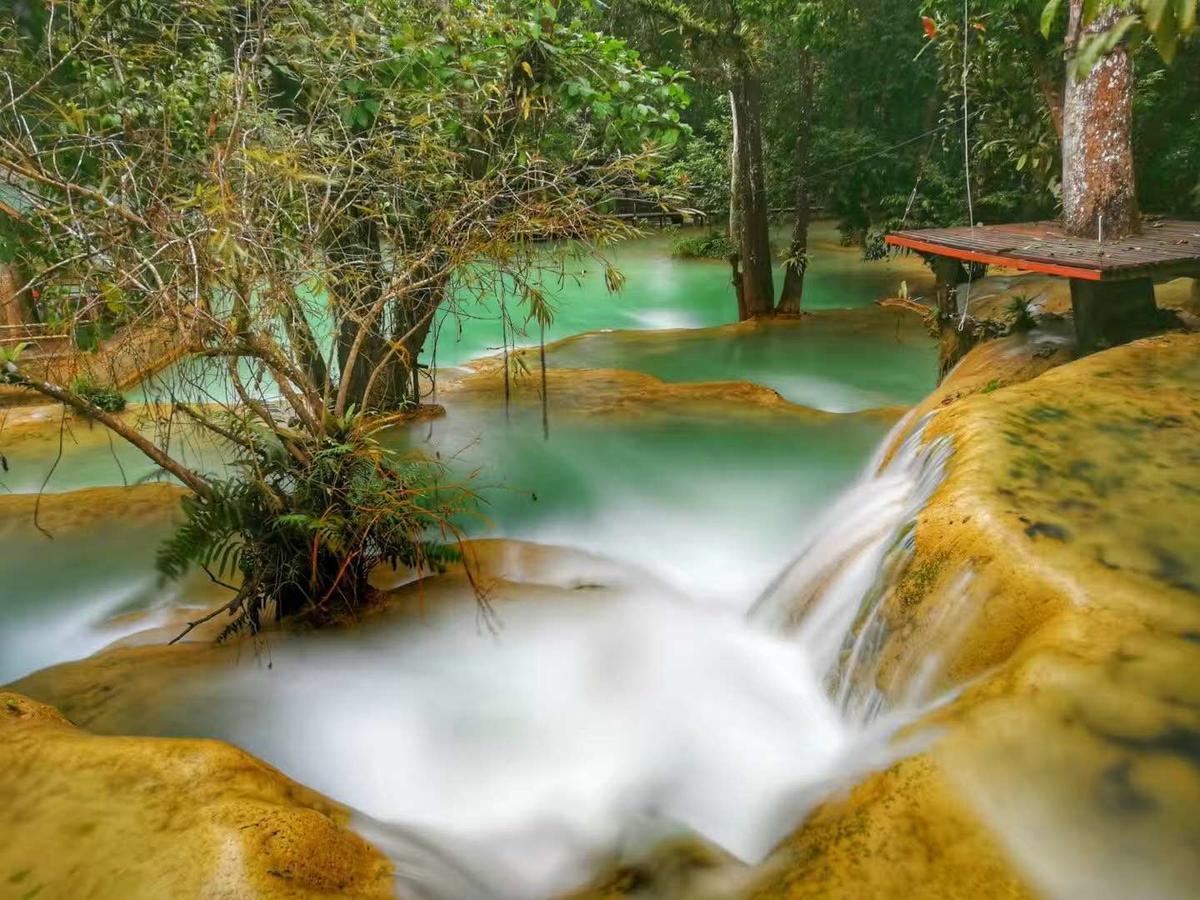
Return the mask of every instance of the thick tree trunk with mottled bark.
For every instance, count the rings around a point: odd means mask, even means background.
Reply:
[[[1087,75],[1078,78],[1069,62],[1083,39],[1111,28],[1126,11],[1119,8],[1104,10],[1085,26],[1082,21],[1084,0],[1071,0],[1067,43],[1068,72],[1063,119],[1063,186],[1064,228],[1069,235],[1110,240],[1137,232],[1139,225],[1131,142],[1133,69],[1128,49],[1122,44],[1100,59]]]
[[[731,189],[736,198],[731,203],[736,231],[730,235],[738,252],[736,276],[742,287],[739,299],[739,317],[750,318],[771,315],[775,309],[769,237],[769,212],[765,186],[761,101],[761,83],[749,60],[742,58],[730,64],[730,102],[733,125],[733,149],[731,171]]]

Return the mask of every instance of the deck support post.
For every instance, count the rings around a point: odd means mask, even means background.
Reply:
[[[1159,329],[1160,318],[1156,304],[1153,281],[1149,277],[1125,280],[1109,281],[1070,280],[1072,306],[1078,354],[1082,356],[1104,348],[1121,344],[1155,332]]]
[[[939,339],[939,383],[970,349],[974,342],[970,334],[958,330],[959,318],[957,293],[958,285],[968,281],[966,269],[958,259],[936,255],[930,262],[936,281],[936,317]]]

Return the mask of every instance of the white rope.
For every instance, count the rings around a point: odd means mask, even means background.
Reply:
[[[968,65],[969,59],[969,0],[963,0],[963,29],[962,74],[961,85],[963,98],[962,102],[963,146],[966,195],[969,223],[972,233],[975,227],[971,181],[969,129]],[[962,314],[958,327],[959,332],[963,332],[970,304],[973,275],[972,263],[967,262],[967,293],[964,301]]]

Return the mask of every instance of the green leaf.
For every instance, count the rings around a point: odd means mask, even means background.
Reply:
[[[1041,31],[1044,37],[1049,39],[1055,19],[1057,15],[1061,0],[1048,0],[1042,12],[1041,19]]]

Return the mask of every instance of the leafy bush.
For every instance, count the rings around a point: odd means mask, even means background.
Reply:
[[[457,556],[457,532],[449,519],[471,499],[464,489],[439,485],[440,465],[424,458],[406,458],[381,446],[353,412],[335,424],[323,438],[303,439],[289,450],[268,432],[248,428],[231,419],[228,435],[242,453],[234,475],[225,480],[211,479],[213,496],[190,495],[182,501],[186,520],[158,551],[157,568],[164,577],[177,580],[194,564],[236,592],[232,600],[188,628],[224,612],[233,618],[219,637],[242,631],[257,632],[269,611],[277,618],[297,616],[315,626],[353,619],[374,596],[367,577],[378,565],[405,566],[418,570],[440,570]]]
[[[727,235],[721,232],[712,232],[704,235],[685,235],[677,237],[672,243],[671,252],[674,257],[684,259],[727,259],[735,250]]]
[[[1032,304],[1030,298],[1022,295],[1013,297],[1006,307],[1009,321],[1009,330],[1013,333],[1026,332],[1032,330],[1038,323],[1037,317],[1032,311]]]
[[[666,182],[674,191],[684,194],[688,201],[713,218],[724,218],[729,212],[729,150],[732,139],[732,126],[727,111],[720,116],[708,120],[699,133],[690,134],[682,146],[681,156],[665,169]]]
[[[93,405],[107,412],[113,413],[123,411],[126,406],[126,399],[116,388],[110,385],[101,384],[89,376],[81,376],[73,381],[71,390],[85,399]]]

